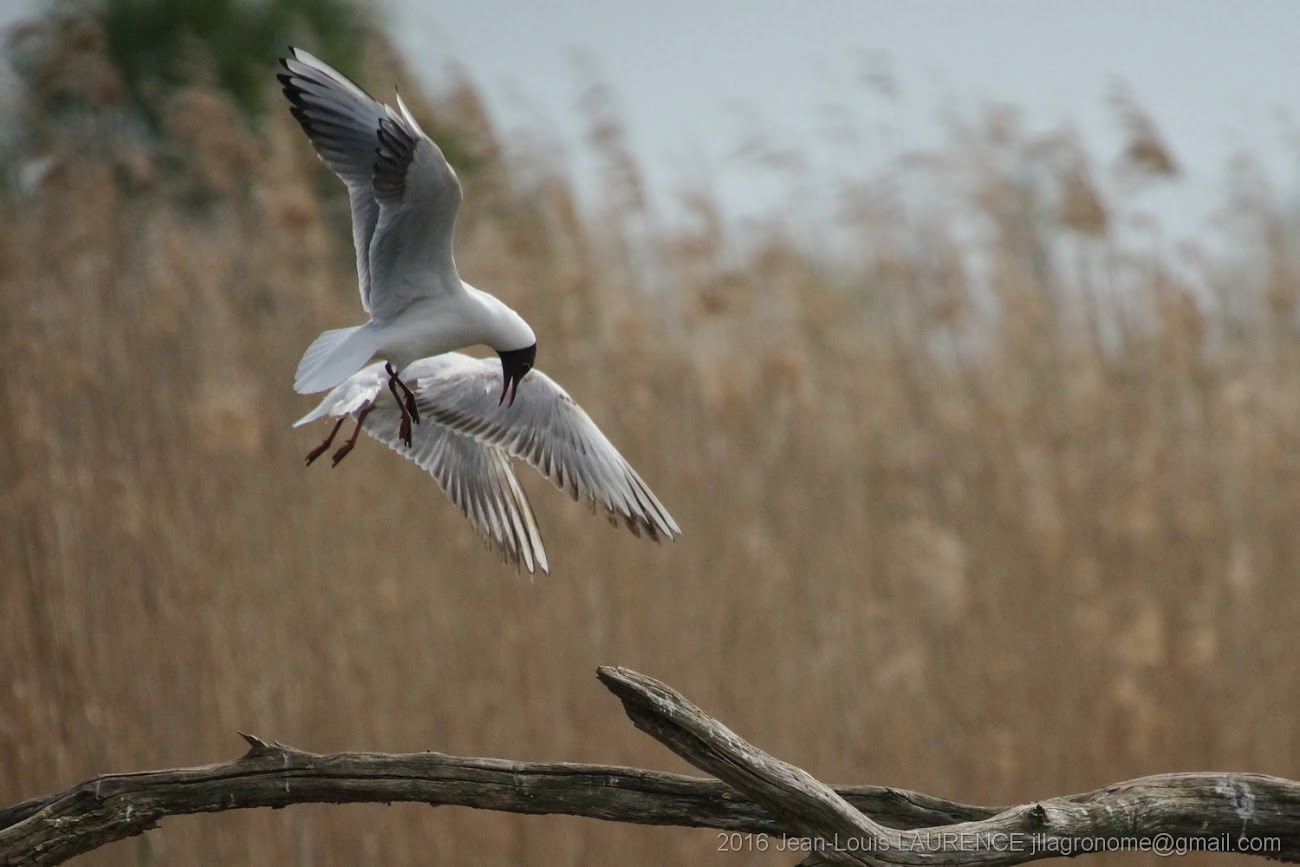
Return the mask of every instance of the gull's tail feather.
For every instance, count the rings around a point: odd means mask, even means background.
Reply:
[[[327,406],[328,402],[328,397],[321,401],[315,408],[291,425],[296,428],[315,421],[327,415],[329,411]]]
[[[317,393],[335,387],[362,368],[373,356],[374,348],[370,333],[362,326],[324,331],[308,348],[297,369],[294,386],[297,392],[303,394]]]
[[[377,362],[351,376],[339,385],[334,387],[319,403],[316,407],[293,424],[295,428],[328,416],[338,418],[359,413],[374,402],[387,378],[383,362]]]

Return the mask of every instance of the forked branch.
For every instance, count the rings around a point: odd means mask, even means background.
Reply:
[[[597,676],[621,699],[633,723],[718,780],[614,766],[524,762],[423,753],[404,755],[376,753],[315,754],[244,735],[251,749],[235,761],[201,767],[101,776],[63,791],[0,810],[0,865],[56,864],[110,842],[145,832],[170,815],[295,804],[413,801],[533,814],[558,813],[629,823],[706,827],[772,836],[784,847],[813,853],[806,863],[999,865],[1091,851],[1109,837],[1157,847],[1161,833],[1175,846],[1224,849],[1300,861],[1300,783],[1255,774],[1172,774],[1139,779],[1092,792],[1007,809],[965,805],[902,790],[870,786],[831,787],[753,747],[664,684],[624,668],[600,668]]]

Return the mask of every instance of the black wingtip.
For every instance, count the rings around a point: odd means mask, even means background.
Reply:
[[[289,108],[291,115],[295,118],[306,133],[310,136],[313,130],[313,126],[303,99],[304,90],[289,76],[281,75],[277,76],[283,84],[282,91],[290,104]]]
[[[388,117],[380,117],[376,132],[377,138],[381,149],[386,150],[388,154],[381,154],[395,160],[402,160],[408,157],[413,148],[414,141],[402,126]]]
[[[314,131],[314,127],[310,119],[306,113],[300,106],[295,104],[290,107],[290,113],[295,118],[306,133],[310,136]]]

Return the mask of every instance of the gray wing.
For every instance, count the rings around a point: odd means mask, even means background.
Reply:
[[[500,365],[493,359],[473,359],[457,354],[440,356],[440,368],[435,375],[416,379],[417,404],[423,416],[524,460],[576,499],[585,499],[593,509],[603,507],[612,523],[623,523],[635,536],[645,532],[652,540],[673,539],[682,531],[646,484],[589,417],[556,382],[537,369],[530,372],[520,384],[513,406],[498,406],[501,383]]]
[[[281,61],[287,72],[278,76],[292,111],[323,161],[347,185],[351,204],[357,265],[363,308],[377,320],[390,319],[417,297],[458,286],[458,282],[433,279],[430,275],[455,273],[450,244],[462,193],[458,180],[439,148],[428,138],[398,96],[400,113],[378,102],[337,71],[305,51],[294,48],[291,57]]]
[[[517,568],[522,564],[532,574],[537,567],[548,574],[549,566],[538,526],[530,504],[511,467],[509,458],[503,451],[486,446],[426,419],[412,427],[412,446],[408,449],[399,439],[400,412],[390,401],[376,406],[362,424],[366,433],[411,460],[430,473],[440,488],[461,511],[490,546]]]

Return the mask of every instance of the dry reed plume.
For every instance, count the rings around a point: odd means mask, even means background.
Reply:
[[[553,167],[507,162],[471,86],[415,110],[474,160],[456,243],[461,272],[527,315],[540,335],[539,365],[566,384],[665,501],[686,532],[676,545],[641,545],[528,479],[552,555],[552,577],[529,582],[495,561],[426,476],[370,441],[335,471],[300,464],[321,433],[288,428],[310,404],[289,387],[300,351],[320,329],[358,318],[345,200],[283,110],[250,130],[226,96],[202,87],[175,89],[162,109],[161,144],[114,125],[114,81],[92,32],[63,49],[99,75],[76,117],[31,118],[52,167],[34,191],[9,198],[0,219],[0,803],[37,795],[99,772],[202,763],[237,754],[241,729],[314,750],[415,750],[664,766],[663,751],[632,730],[592,677],[596,664],[625,664],[669,681],[749,739],[828,781],[887,783],[976,803],[1017,802],[1159,771],[1226,768],[1300,777],[1299,676],[1290,642],[1300,615],[1295,565],[1300,559],[1300,360],[1295,331],[1300,238],[1268,195],[1244,185],[1235,196],[1241,260],[1194,262],[1197,282],[1118,242],[1094,164],[1069,143],[1027,142],[1011,123],[977,131],[936,175],[964,179],[952,193],[980,217],[979,280],[940,212],[898,214],[870,189],[848,194],[842,227],[871,251],[852,267],[825,267],[780,233],[742,256],[718,218],[668,236],[640,233],[640,190],[614,191],[600,222],[584,216]],[[308,808],[170,820],[144,842],[111,846],[96,863],[694,863],[719,858],[715,833],[403,807]],[[640,183],[603,114],[596,137],[628,183]],[[1003,167],[1033,162],[1052,182],[1044,188]],[[385,59],[364,80],[385,85],[399,72]],[[1151,166],[1154,130],[1149,135],[1131,158]],[[87,131],[108,142],[102,150],[77,145]]]

